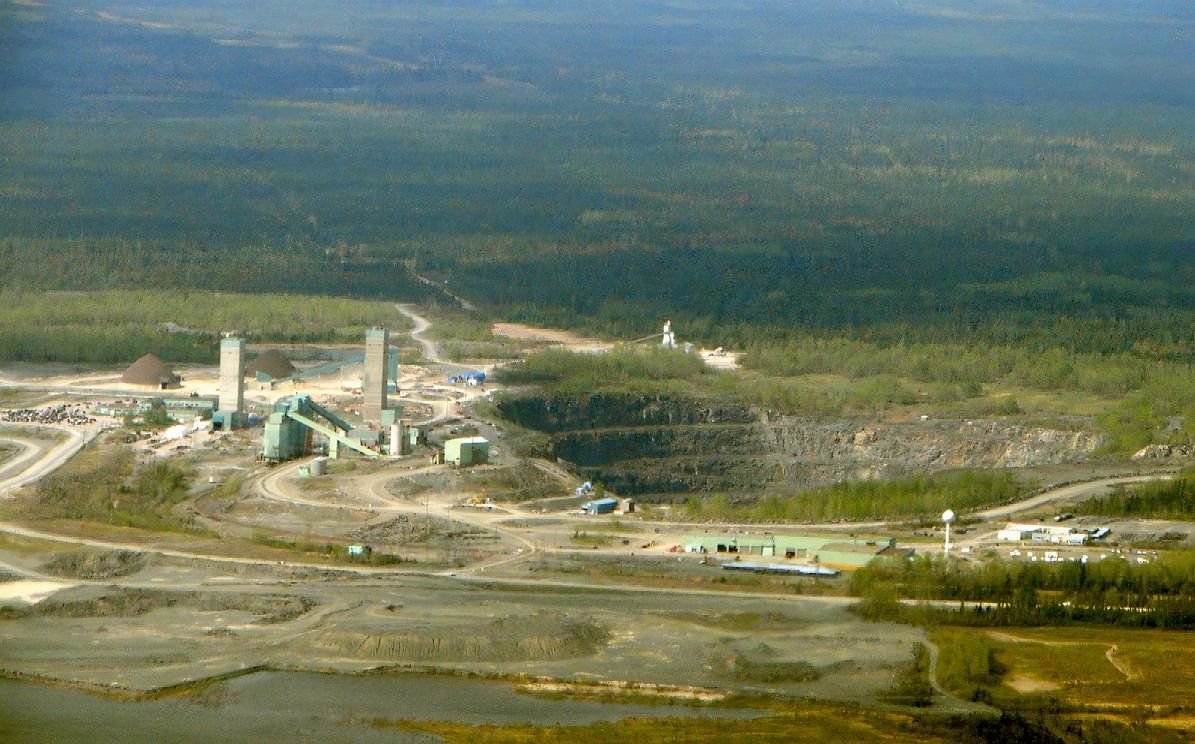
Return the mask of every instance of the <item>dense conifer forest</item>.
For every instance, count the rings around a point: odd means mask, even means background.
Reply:
[[[472,301],[486,314],[637,338],[671,317],[683,339],[742,349],[755,377],[723,391],[788,411],[877,410],[914,400],[956,405],[959,415],[1016,414],[1018,401],[975,398],[995,385],[1096,395],[1113,450],[1188,439],[1187,424],[1162,436],[1159,427],[1195,408],[1192,362],[1195,146],[1190,135],[1195,96],[1190,5],[1176,2],[889,2],[580,4],[510,3],[258,3],[95,0],[33,3],[0,1],[0,140],[0,285],[11,292],[47,289],[277,292],[422,301],[437,298],[436,283]],[[102,344],[18,310],[7,317],[0,352],[5,358],[112,361],[148,344],[188,360],[211,357],[180,336]],[[820,373],[851,378],[849,389],[815,390],[795,379]]]
[[[253,3],[86,0],[81,3],[0,3],[0,133],[6,146],[0,178],[0,284],[81,288],[143,285],[392,297],[417,293],[411,266],[504,315],[547,323],[599,327],[632,337],[671,316],[688,337],[722,343],[813,329],[888,344],[952,340],[1190,361],[1192,315],[1192,108],[1195,104],[1189,5],[1175,2],[943,2],[750,3],[468,4]]]

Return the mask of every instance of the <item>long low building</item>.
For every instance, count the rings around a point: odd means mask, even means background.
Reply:
[[[1090,537],[1086,531],[1076,528],[1064,526],[1037,524],[1027,524],[1009,523],[1006,527],[997,532],[997,540],[1007,542],[1021,542],[1026,541],[1073,545],[1084,545]]]
[[[684,536],[683,543],[685,552],[721,555],[754,556],[765,558],[782,558],[812,564],[845,569],[861,568],[878,555],[912,555],[912,549],[898,549],[894,538],[859,538],[843,540],[840,536],[792,535],[785,534],[765,535],[761,537],[706,534]]]

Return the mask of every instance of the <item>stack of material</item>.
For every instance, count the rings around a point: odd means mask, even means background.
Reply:
[[[155,354],[150,353],[143,356],[126,369],[121,378],[122,382],[135,385],[151,387],[157,389],[178,388],[181,383],[181,378],[168,367]]]
[[[286,356],[274,349],[270,349],[249,362],[246,367],[246,375],[258,378],[275,379],[287,377],[295,373],[297,369]]]

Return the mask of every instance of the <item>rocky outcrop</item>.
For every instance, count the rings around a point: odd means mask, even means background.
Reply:
[[[1029,426],[1002,419],[974,421],[936,420],[886,424],[873,423],[860,428],[857,422],[847,420],[782,417],[763,419],[767,439],[777,453],[795,462],[812,463],[844,462],[924,471],[957,468],[1015,468],[1078,461],[1090,455],[1103,441],[1096,432],[1079,428],[1068,430]]]
[[[523,426],[549,433],[551,454],[572,467],[584,479],[600,482],[617,493],[642,495],[711,491],[757,493],[772,484],[799,490],[847,479],[902,477],[958,468],[1017,468],[1082,461],[1103,443],[1087,419],[1066,420],[1057,428],[1029,425],[1009,419],[969,420],[916,420],[894,423],[855,419],[782,416],[745,407],[677,396],[603,393],[578,396],[520,395],[497,400],[501,415]]]
[[[1184,445],[1153,444],[1145,447],[1133,454],[1131,459],[1136,460],[1151,460],[1175,458],[1190,458],[1193,452],[1192,447]]]
[[[757,417],[748,407],[738,404],[715,403],[681,396],[625,393],[592,393],[579,395],[523,395],[502,397],[497,402],[499,413],[504,417],[525,427],[549,433],[617,427],[666,426],[727,423],[753,424]]]

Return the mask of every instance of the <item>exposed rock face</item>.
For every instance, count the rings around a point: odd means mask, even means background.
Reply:
[[[1029,426],[1004,419],[980,420],[924,420],[886,424],[858,419],[781,416],[744,407],[671,396],[603,393],[581,396],[522,395],[498,399],[498,410],[509,420],[551,434],[551,454],[573,466],[581,477],[601,482],[617,493],[644,495],[716,490],[755,493],[773,483],[790,488],[814,487],[845,479],[898,477],[958,468],[1014,468],[1082,461],[1103,443],[1086,420],[1076,419],[1072,430]]]
[[[498,403],[504,417],[526,427],[550,433],[611,427],[624,428],[640,426],[670,426],[712,423],[754,423],[757,417],[748,407],[736,404],[722,404],[675,396],[608,393],[594,393],[578,396],[558,396],[524,395],[503,397]]]
[[[1191,447],[1184,445],[1175,445],[1155,444],[1146,446],[1132,455],[1132,460],[1147,460],[1190,457],[1193,451]]]
[[[919,421],[894,424],[872,424],[860,430],[855,422],[842,419],[820,419],[791,417],[769,418],[762,419],[773,449],[788,456],[795,462],[816,462],[843,461],[889,468],[901,466],[915,470],[979,467],[1021,467],[1077,461],[1087,456],[1101,444],[1102,438],[1093,431],[1079,430],[1069,431],[1027,426],[1002,419],[973,421],[943,420]]]

